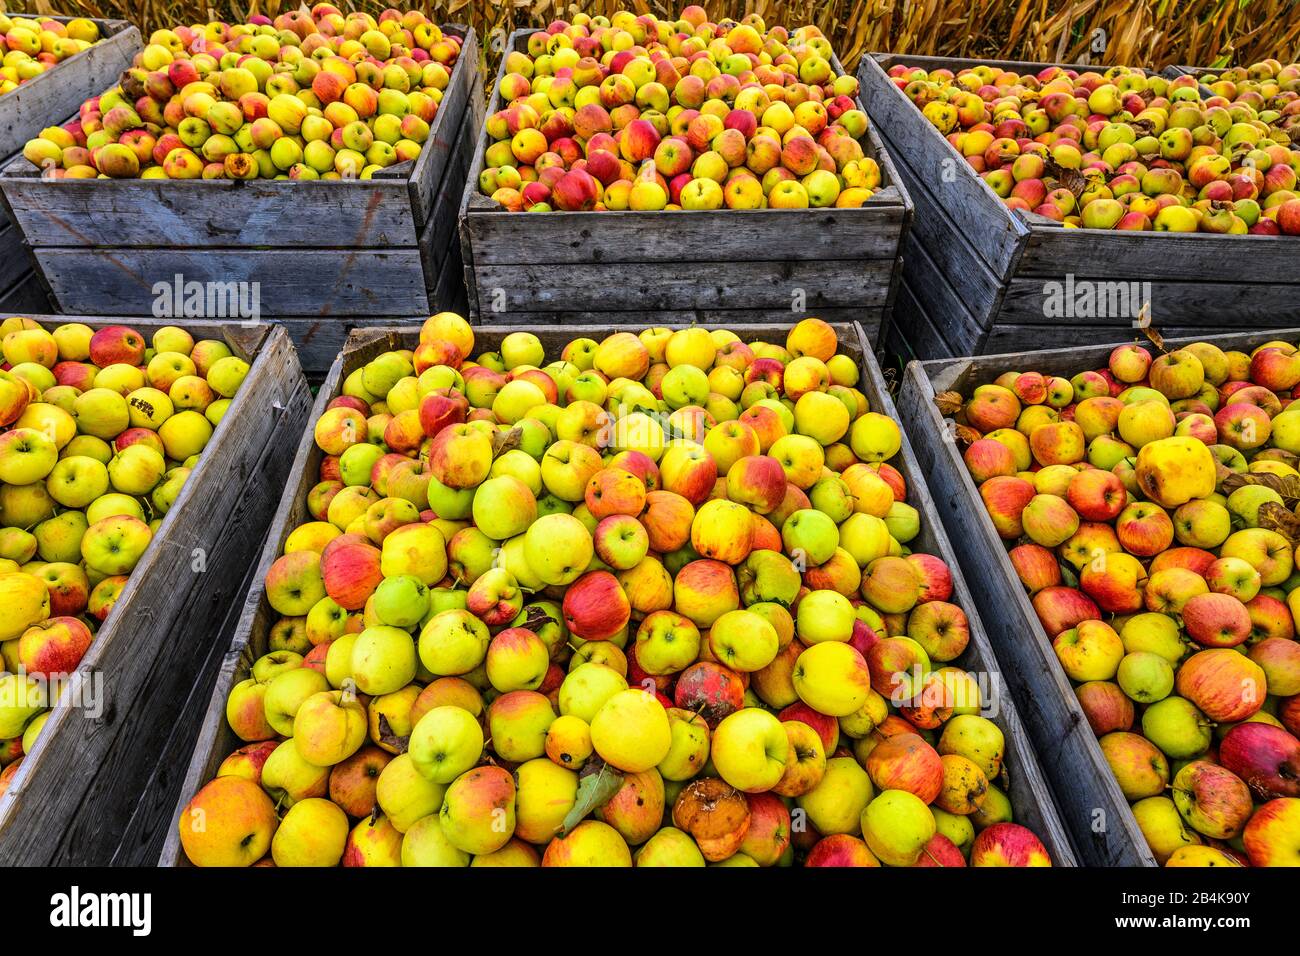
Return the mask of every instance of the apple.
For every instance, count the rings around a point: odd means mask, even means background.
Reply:
[[[1252,813],[1253,805],[1250,791],[1242,779],[1228,769],[1203,760],[1197,760],[1189,763],[1179,770],[1172,783],[1172,797],[1179,813],[1190,827],[1201,834],[1215,839],[1228,840],[1239,835]]]
[[[349,832],[347,815],[332,801],[321,798],[310,798],[298,802],[288,809],[275,832],[271,842],[271,855],[277,867],[337,866],[343,855]]]
[[[1219,760],[1225,768],[1244,781],[1249,788],[1262,799],[1300,796],[1300,740],[1284,729],[1260,722],[1246,721],[1231,728],[1219,744]]]
[[[891,866],[910,866],[916,863],[926,846],[935,834],[935,821],[929,807],[912,793],[901,790],[885,790],[867,804],[861,815],[861,828],[864,839],[873,854],[882,862]]]
[[[1300,826],[1300,798],[1285,797],[1269,800],[1254,813],[1245,828],[1243,842],[1252,866],[1294,865],[1300,857],[1300,850],[1297,846],[1296,834]]]
[[[604,702],[591,721],[591,737],[594,750],[606,762],[628,773],[637,773],[656,767],[667,755],[672,743],[672,731],[665,709],[654,696],[641,690],[624,690],[614,694]],[[781,761],[784,766],[784,752]]]
[[[724,718],[713,732],[711,747],[712,760],[722,778],[731,785],[750,793],[759,793],[772,789],[785,774],[789,743],[786,731],[779,720],[769,712],[756,708],[744,708]]]
[[[903,790],[915,795],[927,804],[934,802],[944,787],[945,769],[941,756],[917,734],[903,733],[888,737],[876,744],[867,757],[866,768],[874,785],[882,791]]]
[[[295,713],[293,723],[293,737],[299,753],[303,759],[315,766],[332,766],[356,752],[366,740],[366,713],[360,702],[343,691],[321,691],[303,700]]]
[[[249,866],[263,857],[271,847],[274,835],[279,825],[272,802],[257,784],[237,776],[216,777],[197,792],[181,812],[178,826],[182,847],[191,863],[201,867]]]
[[[448,786],[439,815],[443,835],[449,843],[461,851],[475,855],[490,853],[503,847],[513,835],[516,823],[516,788],[511,773],[499,767],[487,766],[472,769],[460,775]]]
[[[1034,833],[1022,825],[1007,822],[995,824],[986,828],[977,835],[970,851],[969,857],[971,867],[1007,866],[1016,867],[1043,867],[1052,865],[1050,855]]]
[[[1246,719],[1260,709],[1267,691],[1264,671],[1249,658],[1229,648],[1211,648],[1195,653],[1184,662],[1177,672],[1176,685],[1178,694],[1192,702],[1214,722],[1234,722]]]

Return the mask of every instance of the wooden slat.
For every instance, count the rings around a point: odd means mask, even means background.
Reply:
[[[448,164],[459,140],[461,123],[473,88],[480,85],[479,65],[479,48],[475,31],[465,25],[449,24],[442,27],[444,33],[463,37],[462,47],[425,144],[415,162],[408,182],[419,226],[423,226],[430,221],[444,186],[444,179],[448,174]]]
[[[458,207],[472,154],[474,130],[473,110],[467,108],[463,114],[456,141],[449,156],[450,162],[433,203],[439,211],[423,229],[419,243],[427,284],[431,290],[436,284],[443,265],[452,249],[459,249],[458,224]]]
[[[993,327],[985,341],[982,354],[994,355],[1009,352],[1031,352],[1043,346],[1069,341],[1072,348],[1097,345],[1116,345],[1135,342],[1149,346],[1149,342],[1141,330],[1121,325],[1090,325],[1071,322],[1065,325],[1028,325],[998,324]],[[1184,325],[1160,326],[1158,330],[1165,339],[1188,337],[1198,339],[1232,333],[1233,329],[1227,327],[1198,329]],[[926,356],[926,358],[940,358],[944,356]]]
[[[900,169],[909,171],[912,178],[933,186],[932,193],[949,213],[954,223],[971,237],[979,253],[996,277],[1007,277],[1030,230],[1023,220],[1013,214],[891,80],[875,57],[864,56],[859,65],[858,76],[867,113],[881,133],[888,151]]]
[[[799,261],[838,259],[850,254],[856,258],[892,260],[898,253],[899,229],[905,218],[904,206],[896,204],[856,208],[785,211],[767,209],[700,211],[667,215],[620,211],[573,213],[515,214],[503,211],[472,213],[465,220],[477,265],[562,264],[668,262],[686,267],[694,260],[719,259],[719,251],[744,250],[769,260],[778,251],[782,258]],[[774,234],[780,234],[780,247],[773,247]],[[647,216],[658,216],[648,223]]]
[[[201,247],[262,246],[307,248],[324,246],[362,248],[416,245],[416,227],[408,190],[403,182],[390,180],[300,182],[276,180],[43,180],[30,173],[31,165],[20,159],[0,174],[0,187],[30,243],[38,247]]]
[[[85,711],[67,706],[54,708],[37,742],[0,801],[0,864],[107,863],[116,856],[121,834],[139,800],[141,786],[155,770],[161,747],[173,729],[207,652],[223,635],[213,607],[231,600],[258,542],[253,530],[263,525],[288,469],[281,450],[286,435],[302,433],[309,399],[291,344],[283,330],[186,323],[196,335],[225,337],[239,353],[252,359],[252,368],[229,413],[217,428],[200,464],[183,490],[77,671],[94,676],[103,713],[93,720]],[[133,323],[146,336],[163,323]],[[65,317],[40,317],[52,325]]]
[[[904,360],[903,364],[916,358],[941,358],[956,357],[959,353],[948,341],[922,302],[922,298],[912,287],[910,279],[905,275],[900,283],[900,289],[890,322],[882,334],[886,346],[897,353]]]
[[[480,312],[520,310],[539,311],[595,311],[624,302],[639,309],[718,308],[791,309],[801,292],[808,311],[835,307],[877,310],[885,306],[894,260],[842,260],[797,262],[721,261],[681,263],[644,263],[632,265],[569,264],[560,269],[543,265],[491,266],[476,263],[478,300],[474,303]]]
[[[968,305],[968,286],[961,284],[961,276],[950,269],[941,269],[915,229],[904,244],[904,273],[910,289],[953,355],[965,355],[978,352],[985,336],[980,319],[987,321],[988,311],[973,314]],[[944,263],[951,266],[952,260],[947,258]]]
[[[268,649],[267,634],[277,615],[268,607],[262,582],[292,529],[307,518],[304,499],[316,481],[321,455],[308,428],[298,446],[291,478],[276,513],[237,632],[224,659],[159,863],[166,866],[189,866],[180,845],[178,829],[185,803],[215,772],[226,755],[241,744],[226,724],[224,703],[231,687],[246,675],[253,661]],[[1018,820],[1038,833],[1058,865],[1073,865],[1075,856],[1013,703],[1003,695],[999,712],[992,717],[1003,730],[1007,745],[1006,761],[1010,776],[1010,793]],[[971,628],[971,644],[957,663],[977,673],[997,675],[997,665],[983,627],[926,488],[923,474],[907,441],[895,462],[908,482],[910,502],[924,514],[922,531],[912,545],[943,557],[953,570],[955,600],[966,608]],[[410,325],[404,329],[369,329],[355,336],[333,366],[318,394],[314,414],[319,414],[338,391],[344,378],[353,370],[389,348],[413,346],[419,330]],[[864,374],[860,385],[876,409],[897,418],[882,377],[859,327],[839,323],[841,350],[860,361]],[[608,332],[609,322],[558,329],[532,328],[552,355],[566,341],[575,336],[602,336]],[[789,327],[788,322],[768,325],[731,325],[732,329],[745,340],[781,341]],[[476,329],[477,349],[495,349],[506,335],[520,328]]]
[[[1227,333],[1248,327],[1278,328],[1300,324],[1300,287],[1291,284],[1226,281],[1199,281],[1155,280],[1150,282],[1151,318],[1157,329],[1169,324],[1206,329],[1204,334]],[[1016,277],[1010,282],[997,317],[997,325],[1050,324],[1064,331],[1083,323],[1133,328],[1132,314],[1107,317],[1048,318],[1043,309],[1053,291],[1046,288],[1048,282],[1064,283],[1065,275],[1050,279],[1042,277]],[[1077,275],[1073,282],[1112,283],[1140,283],[1146,281],[1140,272],[1126,274],[1118,270],[1096,277]],[[1139,285],[1130,299],[1140,298],[1142,290]]]
[[[23,243],[20,232],[11,225],[2,225],[0,229],[0,294],[5,293],[33,275],[34,262],[28,250]]]
[[[0,157],[19,153],[27,140],[37,135],[42,128],[59,123],[76,112],[83,101],[112,87],[143,44],[139,31],[133,25],[121,20],[96,20],[102,37],[99,42],[62,62],[0,98]],[[65,22],[73,18],[60,16],[52,18]]]
[[[1235,236],[1193,233],[1087,229],[1034,225],[1020,260],[1017,277],[1036,276],[1059,278],[1068,272],[1080,276],[1111,276],[1118,279],[1125,275],[1146,280],[1178,280],[1198,283],[1218,281],[1219,277],[1231,281],[1291,286],[1288,298],[1300,298],[1300,277],[1295,270],[1300,258],[1300,236]]]
[[[262,315],[374,315],[413,314],[427,310],[428,300],[418,251],[413,247],[384,251],[315,249],[291,250],[233,250],[39,249],[35,255],[62,311],[104,315],[152,313],[155,283],[173,283],[177,274],[187,282],[259,283]]]

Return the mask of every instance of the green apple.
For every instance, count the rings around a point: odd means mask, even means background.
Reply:
[[[488,626],[467,610],[456,609],[441,612],[430,619],[421,632],[418,645],[420,661],[429,672],[437,676],[455,676],[470,673],[484,661],[490,640]]]
[[[822,836],[837,834],[856,834],[860,832],[860,815],[875,793],[869,775],[853,757],[833,757],[826,760],[824,773],[820,781],[812,789],[796,798],[797,806],[804,811],[809,821]]]
[[[298,706],[293,722],[294,741],[300,754],[307,762],[316,766],[330,767],[353,755],[366,741],[368,728],[366,710],[354,695],[346,691],[328,690],[311,695]]]
[[[0,435],[0,481],[13,485],[28,485],[46,478],[58,462],[59,453],[55,442],[44,433],[32,428],[16,428]]]
[[[514,332],[505,336],[500,345],[500,356],[507,370],[513,370],[521,366],[541,367],[545,359],[545,351],[537,336],[527,332]]]
[[[440,517],[455,520],[465,519],[470,516],[475,495],[475,488],[453,488],[444,484],[435,477],[430,476],[427,495],[429,507]]]
[[[427,778],[416,765],[412,754],[408,752],[396,756],[384,766],[376,783],[375,798],[380,809],[399,832],[406,833],[418,820],[431,815],[436,815],[441,806],[446,786]]]
[[[720,776],[730,785],[749,793],[765,792],[777,784],[784,774],[789,747],[789,738],[779,719],[770,712],[754,707],[747,707],[730,714],[719,723],[713,734],[711,744],[711,759]]]
[[[674,827],[663,827],[643,845],[639,848],[634,857],[634,865],[638,867],[706,867],[705,860],[694,840],[686,833]]]
[[[401,849],[401,862],[404,867],[466,867],[470,863],[471,855],[453,845],[445,836],[439,814],[435,812],[416,821],[404,834]]]
[[[1175,679],[1174,669],[1168,660],[1156,653],[1145,651],[1137,651],[1126,654],[1119,663],[1116,679],[1125,694],[1137,703],[1150,704],[1166,698],[1173,690]]]
[[[500,542],[526,532],[536,519],[536,500],[531,490],[519,479],[509,475],[486,479],[475,491],[472,506],[473,519],[476,527],[489,537]]]
[[[929,807],[914,794],[903,790],[885,790],[869,803],[862,812],[860,824],[863,836],[871,850],[884,863],[891,866],[911,866],[916,863],[927,844],[936,832],[936,823]]]
[[[413,627],[424,620],[430,609],[430,590],[421,580],[413,575],[401,575],[394,577],[385,578],[376,589],[372,597],[372,606],[374,613],[383,624],[406,629]]]
[[[823,564],[831,558],[840,544],[840,533],[830,516],[816,509],[799,509],[788,517],[781,529],[783,543],[788,554],[797,561],[799,556],[803,556],[805,567]]]
[[[297,667],[278,674],[270,681],[264,700],[267,723],[281,736],[292,736],[295,716],[304,701],[313,695],[331,689],[324,675],[313,669]]]
[[[558,694],[558,706],[560,714],[576,716],[589,725],[606,701],[618,693],[629,689],[626,679],[621,673],[606,665],[592,662],[580,664],[565,677]]]
[[[851,638],[856,617],[855,611],[848,599],[838,592],[829,590],[816,590],[808,593],[799,602],[796,613],[797,632],[801,641],[809,645],[827,641],[847,642]]]
[[[411,733],[407,749],[414,767],[424,778],[437,784],[447,785],[479,762],[484,744],[483,730],[477,719],[470,712],[455,706],[440,706],[432,709],[422,716]]]
[[[737,672],[746,673],[761,670],[774,660],[779,649],[779,638],[775,629],[764,617],[749,610],[733,610],[725,613],[716,620],[709,631],[709,646],[714,659]],[[852,619],[851,606],[849,612]]]
[[[585,525],[570,514],[560,512],[537,518],[527,529],[523,537],[523,553],[528,566],[543,583],[550,585],[565,585],[571,583],[587,570],[594,553],[593,537]]]
[[[339,458],[340,480],[347,486],[370,486],[373,466],[385,453],[383,447],[363,441],[346,449]]]
[[[523,627],[510,627],[497,634],[490,642],[486,657],[486,672],[492,687],[503,693],[516,690],[535,690],[540,686],[546,675],[550,661],[550,650],[538,635]]]
[[[415,677],[417,665],[415,643],[410,634],[398,627],[381,625],[368,628],[359,634],[353,645],[351,660],[351,672],[358,690],[365,694],[376,696],[395,692],[410,683]]]
[[[279,744],[266,759],[262,769],[261,785],[266,792],[279,806],[290,807],[300,800],[327,796],[330,767],[313,765],[302,757],[294,741],[291,737]]]

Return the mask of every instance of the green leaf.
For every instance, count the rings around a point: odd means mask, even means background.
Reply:
[[[623,785],[624,777],[622,772],[607,764],[598,757],[593,757],[582,770],[574,806],[563,820],[559,835],[563,837],[568,835],[583,819],[610,800]]]

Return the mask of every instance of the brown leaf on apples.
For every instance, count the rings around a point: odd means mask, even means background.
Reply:
[[[400,736],[395,733],[385,715],[380,714],[378,723],[380,743],[395,749],[398,754],[406,753],[409,745],[409,736]]]
[[[1151,323],[1149,303],[1144,303],[1136,320],[1138,326],[1144,335],[1152,345],[1163,353],[1167,351],[1164,338],[1157,328]]]
[[[1128,125],[1132,127],[1137,133],[1140,136],[1153,134],[1156,130],[1154,123],[1150,119],[1142,118],[1131,120]]]
[[[1049,155],[1045,161],[1045,172],[1047,176],[1054,179],[1073,194],[1076,200],[1088,189],[1088,181],[1080,171],[1062,166]]]
[[[522,430],[518,425],[506,432],[497,431],[492,434],[493,458],[498,457],[511,450],[519,448],[522,440]]]
[[[964,446],[968,446],[983,437],[979,431],[969,426],[961,425],[956,425],[954,433],[955,439]]]
[[[527,617],[521,624],[513,625],[527,629],[536,633],[539,628],[552,621],[552,619],[546,611],[540,607],[536,606],[530,606]]]
[[[578,789],[574,806],[564,818],[559,833],[560,837],[567,836],[583,819],[610,800],[622,787],[625,778],[622,772],[606,763],[598,757],[593,756],[580,773]]]
[[[944,417],[956,415],[964,405],[964,400],[959,392],[949,390],[939,393],[934,400],[936,406]]]
[[[1258,527],[1277,532],[1287,539],[1293,547],[1300,543],[1300,517],[1281,504],[1274,502],[1266,502],[1259,507],[1258,520]]]
[[[1261,485],[1277,492],[1289,507],[1293,507],[1300,502],[1300,477],[1262,473],[1234,473],[1223,479],[1222,490],[1225,495],[1248,485]]]

